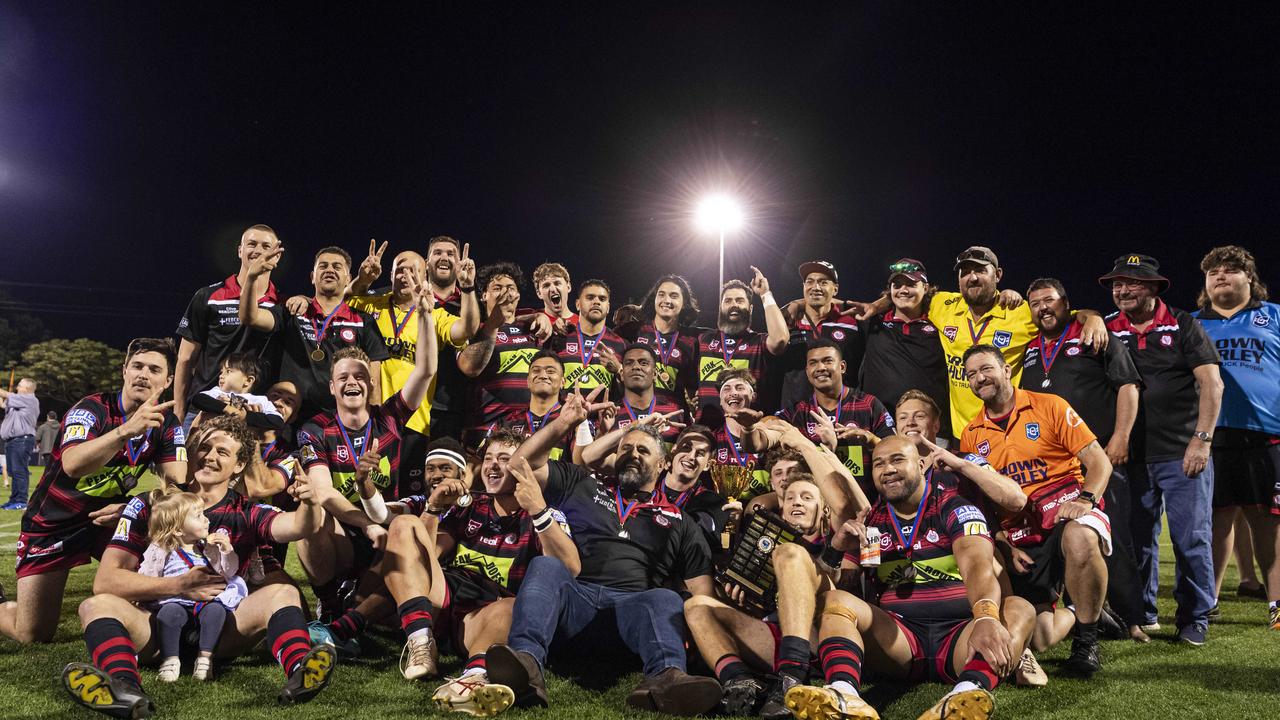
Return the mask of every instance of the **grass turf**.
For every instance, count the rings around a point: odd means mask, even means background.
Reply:
[[[1029,720],[1079,717],[1120,719],[1194,717],[1230,718],[1237,720],[1280,718],[1280,634],[1265,629],[1266,604],[1256,600],[1238,600],[1233,592],[1238,576],[1232,567],[1224,584],[1223,618],[1211,625],[1208,644],[1197,649],[1172,642],[1172,551],[1164,539],[1160,609],[1163,628],[1147,646],[1119,640],[1103,643],[1104,670],[1090,682],[1067,678],[1059,673],[1070,647],[1067,642],[1039,656],[1051,679],[1046,689],[1026,690],[1008,685],[997,689],[997,717]],[[402,680],[397,669],[401,639],[399,633],[375,631],[362,640],[364,657],[340,665],[330,687],[309,705],[285,709],[275,706],[274,695],[283,678],[279,666],[261,652],[222,666],[214,682],[198,683],[186,676],[172,685],[154,681],[154,669],[143,669],[144,682],[156,701],[162,718],[246,718],[314,717],[413,718],[437,714],[429,699],[435,683],[415,684]],[[43,718],[94,717],[93,713],[75,707],[60,687],[60,672],[65,663],[87,659],[76,618],[76,606],[90,591],[93,569],[88,566],[72,571],[63,605],[62,620],[53,644],[24,647],[0,638],[0,718]],[[623,699],[640,677],[637,666],[579,658],[570,671],[576,681],[558,673],[550,676],[551,710],[531,712],[530,717],[587,718],[659,717],[627,710]],[[947,689],[937,684],[906,686],[869,680],[863,693],[885,718],[916,718]],[[0,510],[0,581],[11,594],[14,588],[13,545],[18,532],[19,512]],[[455,658],[444,662],[444,672],[457,672],[460,662]],[[287,569],[297,577],[303,576],[292,554]],[[507,716],[526,715],[513,709]],[[33,487],[40,469],[34,468]]]

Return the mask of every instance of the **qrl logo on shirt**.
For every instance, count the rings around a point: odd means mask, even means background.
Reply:
[[[990,444],[988,440],[984,440],[978,444],[976,448],[979,454],[985,457],[989,455],[990,449]]]
[[[1028,440],[1037,441],[1042,433],[1039,425],[1037,422],[1028,422],[1025,427],[1025,434]]]
[[[349,461],[349,455],[347,450],[345,446],[339,446],[336,450],[336,455],[337,459],[341,462],[345,462]]]
[[[944,327],[943,334],[951,341],[955,341],[958,331],[958,327],[949,325]]]
[[[566,352],[575,354],[579,352],[579,347],[577,343],[567,343],[565,347]]]
[[[1008,331],[996,331],[993,337],[993,344],[999,348],[1008,348],[1012,341],[1012,333]]]
[[[1252,318],[1252,323],[1259,327],[1267,327],[1270,322],[1269,316],[1259,313]]]

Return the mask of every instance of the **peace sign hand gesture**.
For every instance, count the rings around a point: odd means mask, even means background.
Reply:
[[[167,413],[175,404],[174,400],[157,404],[158,398],[164,390],[163,386],[154,392],[119,428],[124,438],[132,438],[142,434],[151,429],[160,427],[163,423]]]
[[[370,239],[368,255],[361,263],[358,273],[358,280],[366,285],[370,284],[380,276],[382,271],[381,259],[388,246],[388,242],[384,241],[379,249],[375,239]]]
[[[469,257],[469,243],[464,243],[462,248],[460,260],[458,264],[455,278],[456,284],[462,287],[469,288],[474,287],[476,272],[476,265],[474,260]]]

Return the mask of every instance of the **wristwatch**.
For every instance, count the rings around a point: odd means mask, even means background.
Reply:
[[[1098,499],[1096,495],[1086,490],[1082,490],[1077,499],[1083,500],[1088,502],[1095,508],[1097,507]]]
[[[1194,437],[1206,443],[1211,443],[1213,437],[1211,433],[1203,431],[1194,431]]]

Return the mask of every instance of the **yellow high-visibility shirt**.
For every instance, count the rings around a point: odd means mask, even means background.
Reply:
[[[418,333],[418,321],[416,309],[407,317],[404,312],[395,307],[392,294],[350,297],[347,302],[352,308],[373,314],[377,327],[391,356],[380,363],[381,394],[383,403],[403,387],[414,366]],[[460,349],[467,343],[454,343],[450,337],[451,326],[460,319],[441,307],[434,307],[432,314],[439,347],[447,345]],[[436,388],[436,378],[433,376],[421,405],[406,424],[408,428],[423,434],[429,434],[431,402]]]

